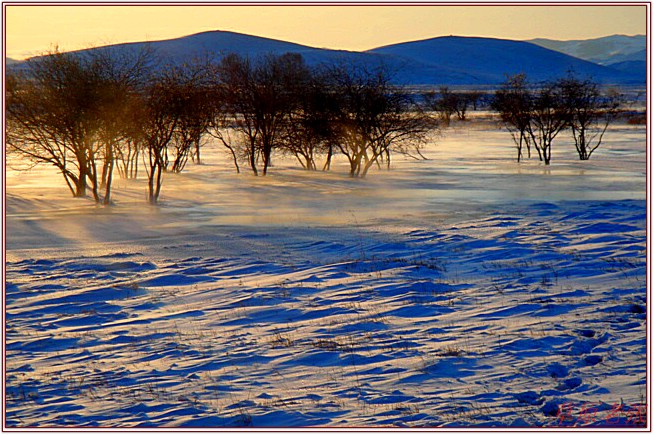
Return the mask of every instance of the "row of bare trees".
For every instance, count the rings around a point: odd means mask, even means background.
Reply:
[[[29,62],[29,72],[17,73],[8,72],[6,79],[6,118],[7,122],[6,139],[8,151],[16,151],[37,163],[49,163],[58,168],[74,196],[85,196],[89,187],[96,201],[110,202],[114,155],[113,147],[127,135],[124,119],[128,114],[134,95],[132,91],[141,68],[143,59],[136,58],[132,59],[114,58],[109,63],[107,57],[100,55],[82,59],[60,53],[53,53],[44,60]],[[104,195],[99,191],[104,188]]]
[[[615,90],[602,94],[599,85],[590,79],[580,79],[571,74],[565,77],[536,86],[530,85],[525,74],[519,74],[508,78],[496,92],[491,106],[499,113],[502,121],[511,134],[516,145],[518,162],[524,157],[524,148],[526,148],[527,157],[531,157],[532,146],[536,151],[540,160],[549,165],[551,161],[552,143],[559,133],[567,129],[571,130],[576,149],[580,160],[588,160],[592,154],[600,145],[609,125],[619,113],[622,98]]]
[[[202,143],[214,137],[230,155],[238,172],[245,163],[255,175],[266,176],[275,154],[293,155],[305,170],[330,169],[334,154],[346,157],[351,177],[364,177],[373,166],[389,166],[395,153],[422,159],[421,149],[429,136],[455,114],[463,121],[470,106],[475,107],[481,96],[479,92],[454,92],[445,87],[427,94],[412,93],[393,84],[386,69],[342,64],[310,69],[299,54],[269,55],[252,59],[231,53],[216,63],[207,58],[183,65],[161,67],[152,50],[120,51],[108,48],[76,53],[53,52],[27,61],[23,68],[6,72],[6,143],[9,152],[18,153],[35,163],[52,164],[59,170],[72,194],[77,197],[91,194],[97,203],[110,204],[114,171],[127,178],[137,178],[142,167],[147,175],[147,200],[154,205],[159,199],[165,172],[182,172],[190,158],[200,164]],[[562,130],[570,127],[580,159],[587,160],[601,143],[610,121],[616,116],[620,102],[616,95],[602,95],[596,83],[570,76],[539,86],[530,86],[525,75],[512,76],[496,91],[492,104],[515,140],[519,161],[534,148],[545,165],[551,162],[551,143]]]
[[[340,64],[335,66],[312,69],[307,66],[300,55],[265,56],[254,60],[231,54],[220,62],[216,76],[219,80],[215,100],[223,102],[217,112],[223,114],[222,123],[216,125],[218,133],[236,132],[237,138],[231,141],[223,135],[216,136],[234,152],[234,161],[246,160],[255,175],[267,175],[274,150],[293,155],[306,170],[318,169],[318,157],[324,157],[323,169],[329,169],[333,155],[338,152],[346,157],[350,165],[350,176],[364,177],[373,165],[390,164],[391,155],[396,152],[420,157],[419,149],[430,131],[438,127],[437,121],[400,88],[391,84],[391,77],[385,69]]]
[[[74,197],[86,196],[89,189],[96,202],[106,204],[111,203],[111,188],[115,167],[125,175],[137,176],[139,157],[147,155],[149,164],[145,169],[148,173],[149,199],[154,202],[159,194],[162,168],[166,165],[163,148],[167,147],[176,128],[177,119],[170,104],[170,93],[166,86],[168,78],[166,74],[155,78],[152,74],[152,55],[147,51],[125,54],[106,49],[79,54],[63,53],[55,51],[45,56],[29,60],[24,68],[6,73],[6,140],[8,151],[18,153],[34,162],[54,165],[61,173]]]
[[[438,92],[432,91],[425,93],[424,100],[426,107],[438,114],[440,119],[445,125],[449,125],[453,115],[456,114],[457,119],[464,121],[467,119],[467,114],[469,109],[477,110],[477,107],[482,98],[483,94],[481,91],[475,90],[455,92],[451,90],[446,86],[440,86]]]
[[[27,61],[25,68],[6,73],[7,150],[18,153],[34,162],[51,164],[58,167],[74,197],[86,196],[90,190],[97,203],[111,203],[111,186],[115,169],[123,177],[138,177],[140,167],[145,167],[148,183],[147,199],[151,203],[158,202],[165,172],[181,172],[190,158],[200,163],[201,146],[208,137],[216,138],[231,155],[237,172],[245,162],[255,175],[267,175],[275,151],[292,155],[308,170],[329,169],[334,153],[344,154],[350,165],[350,176],[364,177],[372,166],[390,165],[392,154],[399,153],[421,158],[420,149],[425,139],[438,125],[437,121],[400,88],[393,85],[386,69],[347,65],[310,69],[298,54],[269,55],[253,59],[231,54],[214,63],[207,59],[180,66],[160,67],[152,51],[120,52],[109,48],[77,53],[54,52]]]

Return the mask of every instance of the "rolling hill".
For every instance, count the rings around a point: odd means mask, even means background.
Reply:
[[[154,49],[164,64],[182,63],[210,52],[218,58],[228,53],[235,53],[247,56],[257,56],[269,53],[280,54],[291,52],[301,54],[309,65],[330,64],[341,62],[374,65],[383,64],[396,75],[396,83],[408,85],[492,85],[502,82],[508,74],[526,72],[531,80],[536,82],[560,76],[571,70],[583,76],[591,76],[602,83],[625,84],[640,83],[639,78],[630,73],[601,66],[532,44],[525,42],[487,38],[456,37],[451,36],[385,46],[363,52],[323,49],[267,38],[224,31],[210,31],[168,40],[119,44],[90,49],[95,50],[106,49],[124,51],[143,49],[147,45]],[[83,53],[89,50],[82,50],[77,53]]]
[[[559,77],[570,71],[582,76],[588,76],[604,83],[626,83],[636,80],[631,74],[618,71],[526,42],[489,38],[448,36],[381,47],[368,51],[372,53],[388,55],[426,65],[434,72],[445,69],[461,72],[471,76],[478,84],[490,84],[502,82],[507,74],[526,73],[531,80],[537,82]],[[435,82],[437,76],[425,77],[426,82]]]

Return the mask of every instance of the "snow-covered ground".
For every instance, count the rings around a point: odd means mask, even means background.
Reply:
[[[580,163],[565,135],[555,142],[551,168],[532,160],[518,165],[509,134],[481,121],[453,126],[426,149],[427,161],[396,159],[392,171],[376,170],[365,180],[349,179],[342,159],[330,173],[310,173],[297,169],[291,160],[278,159],[268,178],[235,173],[219,150],[208,145],[203,166],[190,164],[182,175],[166,175],[160,207],[145,205],[145,181],[115,180],[115,207],[97,207],[88,200],[70,198],[61,177],[48,167],[17,173],[10,158],[6,179],[6,426],[46,426],[282,426],[475,426],[642,425],[646,412],[646,140],[644,127],[615,125],[590,161]]]

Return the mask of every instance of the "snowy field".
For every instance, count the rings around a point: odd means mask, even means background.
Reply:
[[[289,159],[277,158],[268,178],[255,178],[245,171],[238,176],[219,148],[205,147],[205,165],[189,164],[185,173],[165,176],[160,207],[145,205],[146,181],[115,180],[114,207],[102,208],[85,199],[72,199],[59,174],[44,166],[18,173],[10,159],[6,177],[6,427],[96,426],[283,427],[584,426],[642,426],[646,416],[646,127],[614,125],[591,161],[579,162],[568,136],[555,140],[552,167],[541,166],[535,159],[518,164],[509,134],[481,122],[455,125],[426,148],[427,161],[396,158],[393,170],[372,170],[367,179],[348,179],[345,159],[338,159],[332,173],[304,173]]]

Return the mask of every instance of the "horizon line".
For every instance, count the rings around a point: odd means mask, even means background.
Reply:
[[[87,47],[65,50],[62,52],[75,52],[95,48],[144,43],[153,43],[170,41],[203,34],[216,33],[228,33],[245,36],[299,45],[309,48],[323,50],[330,50],[343,51],[355,53],[363,53],[377,49],[401,44],[417,42],[440,38],[449,37],[474,38],[503,40],[529,43],[530,41],[539,40],[543,40],[559,42],[576,42],[589,41],[617,36],[634,37],[642,36],[645,37],[648,35],[639,33],[633,34],[617,33],[601,36],[583,39],[557,39],[538,37],[527,39],[515,39],[502,37],[458,34],[450,34],[440,35],[424,38],[399,41],[370,48],[363,50],[352,50],[323,47],[308,45],[303,43],[260,35],[252,34],[229,30],[214,29],[201,31],[168,38],[127,41],[111,43],[103,43],[98,45],[88,44]],[[14,57],[8,56],[5,52],[5,59],[10,59],[16,61],[22,61],[47,54],[45,50],[40,53]]]

